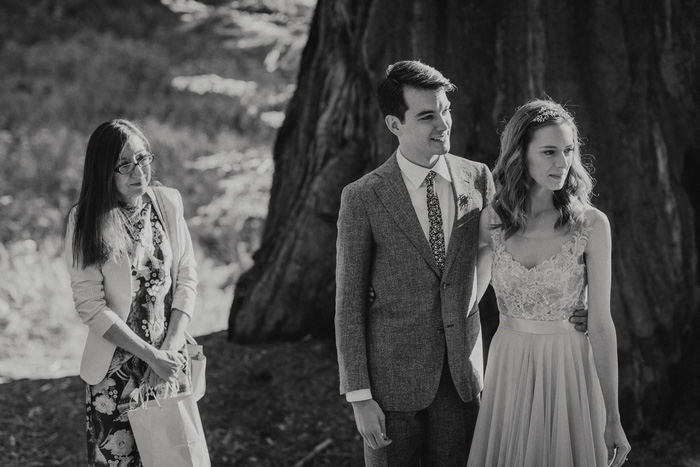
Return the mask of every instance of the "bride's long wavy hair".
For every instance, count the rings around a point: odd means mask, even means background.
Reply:
[[[504,230],[506,239],[524,229],[526,224],[526,216],[532,179],[527,170],[526,160],[528,147],[536,131],[548,125],[569,125],[573,132],[574,140],[574,151],[573,160],[562,189],[553,192],[553,204],[560,213],[554,229],[568,229],[584,221],[584,214],[586,207],[590,206],[590,199],[594,182],[581,158],[581,150],[582,144],[576,123],[570,113],[559,104],[549,99],[534,99],[519,107],[507,124],[501,136],[501,150],[493,172],[496,191],[492,205],[502,223],[490,226]]]

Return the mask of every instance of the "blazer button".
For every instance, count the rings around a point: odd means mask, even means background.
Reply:
[[[447,283],[443,283],[442,285],[442,289],[445,290],[448,288],[449,284]]]

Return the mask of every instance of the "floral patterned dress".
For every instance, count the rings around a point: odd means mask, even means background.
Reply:
[[[173,260],[173,254],[162,225],[150,203],[146,203],[142,206],[120,206],[127,229],[133,242],[129,256],[131,264],[132,286],[132,303],[126,323],[140,338],[157,348],[161,346],[166,336],[172,302],[170,268]],[[118,347],[115,352],[107,374],[101,382],[95,385],[87,385],[86,396],[88,454],[88,466],[127,467],[141,467],[142,465],[126,412],[135,398],[148,365],[137,357]]]

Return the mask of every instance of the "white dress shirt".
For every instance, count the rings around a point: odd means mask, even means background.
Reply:
[[[445,252],[447,252],[452,229],[454,223],[456,207],[451,177],[444,155],[440,155],[437,161],[432,168],[425,168],[410,161],[397,149],[396,154],[398,163],[404,183],[406,187],[419,222],[427,241],[429,241],[429,217],[427,203],[427,189],[425,178],[431,170],[437,173],[435,180],[435,191],[438,197],[441,211],[445,245]],[[349,402],[354,402],[372,399],[371,389],[361,389],[348,392],[345,399]]]

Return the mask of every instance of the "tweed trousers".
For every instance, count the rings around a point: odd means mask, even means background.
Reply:
[[[436,396],[429,406],[419,411],[385,411],[387,436],[393,441],[389,446],[375,450],[365,444],[364,450],[366,467],[462,467],[466,466],[479,408],[479,398],[463,403],[457,392],[449,372],[449,368],[446,357]]]

